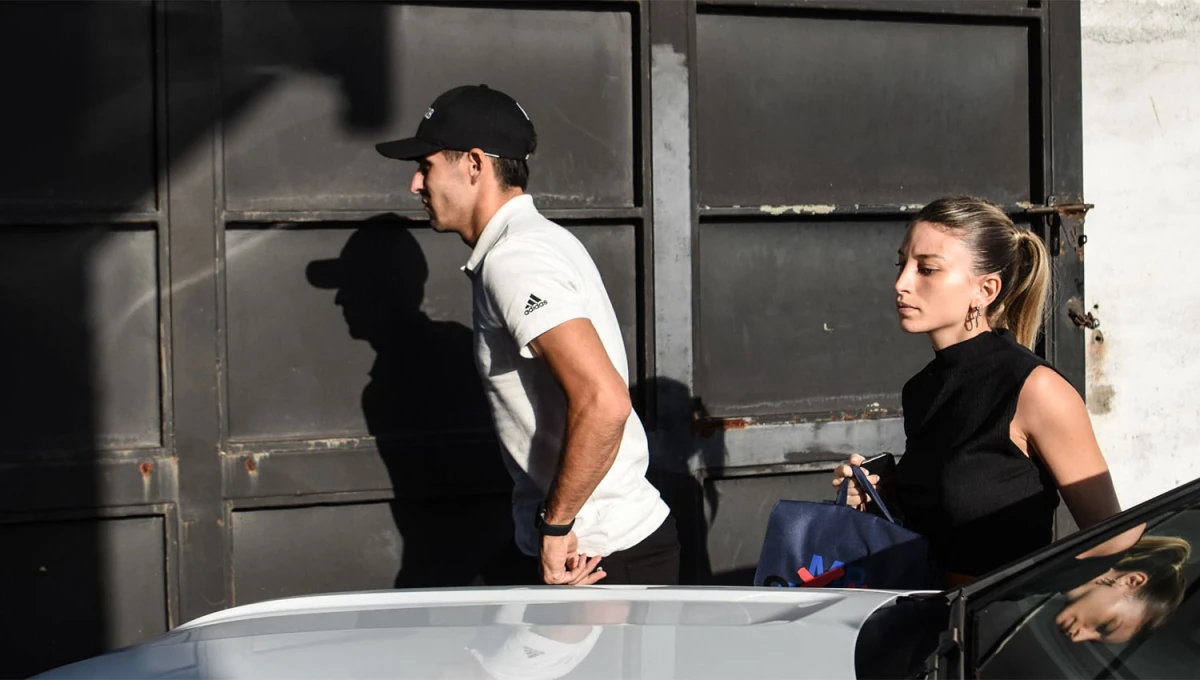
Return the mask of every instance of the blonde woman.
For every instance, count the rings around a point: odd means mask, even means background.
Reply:
[[[901,515],[907,527],[930,538],[936,562],[948,573],[948,587],[954,587],[1051,543],[1054,513],[1061,493],[1077,524],[1085,529],[1120,511],[1104,456],[1100,451],[1083,401],[1071,385],[1034,352],[1049,290],[1049,256],[1042,241],[991,203],[970,197],[949,197],[923,207],[911,224],[900,247],[895,291],[898,319],[903,331],[928,335],[936,357],[904,386],[902,399],[907,451],[888,479],[873,478],[889,508]],[[835,470],[833,485],[843,484],[863,458],[856,455]],[[868,500],[850,479],[849,503],[865,510]],[[1137,535],[1115,549],[1128,547]]]
[[[1103,574],[1065,593],[1067,604],[1055,619],[1057,626],[1074,642],[1097,641],[1109,644],[1125,643],[1140,632],[1158,627],[1180,604],[1185,593],[1186,581],[1182,570],[1190,555],[1190,544],[1182,538],[1165,536],[1145,536],[1129,549],[1113,567]]]

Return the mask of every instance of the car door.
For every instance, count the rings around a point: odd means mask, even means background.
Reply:
[[[926,669],[928,676],[990,679],[1029,678],[1200,678],[1200,509],[1200,479],[1133,508],[1085,532],[1074,535],[1000,571],[976,581],[957,593],[951,593],[950,624]],[[1112,555],[1082,559],[1077,556],[1141,526],[1145,526],[1132,544]]]

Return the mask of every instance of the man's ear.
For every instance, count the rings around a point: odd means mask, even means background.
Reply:
[[[484,172],[490,163],[490,160],[484,151],[478,148],[473,148],[466,153],[469,165],[468,169],[471,180],[475,181],[482,177]]]

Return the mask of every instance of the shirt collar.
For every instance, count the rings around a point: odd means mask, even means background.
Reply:
[[[493,215],[479,236],[467,264],[462,267],[463,271],[474,274],[487,254],[505,231],[509,221],[520,214],[530,211],[536,211],[533,202],[532,196],[528,194],[522,194],[509,200]]]

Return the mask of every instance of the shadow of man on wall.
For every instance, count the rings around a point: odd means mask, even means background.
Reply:
[[[369,343],[376,355],[361,400],[367,428],[376,441],[396,495],[390,507],[403,545],[402,565],[394,584],[398,588],[467,585],[499,544],[511,537],[510,503],[511,483],[501,462],[482,385],[474,366],[472,331],[458,322],[433,320],[422,310],[429,264],[411,229],[393,222],[363,227],[353,233],[337,258],[312,262],[308,268],[308,281],[318,288],[334,289],[351,337]]]
[[[651,460],[647,476],[660,492],[676,520],[681,544],[681,567],[680,582],[685,585],[740,584],[739,578],[748,582],[744,574],[734,575],[715,575],[709,542],[712,526],[720,508],[720,497],[714,485],[705,481],[707,473],[720,473],[726,462],[725,436],[723,430],[706,428],[702,424],[708,414],[701,399],[693,394],[689,387],[675,380],[656,376],[650,381],[658,407],[656,430],[651,437]]]

